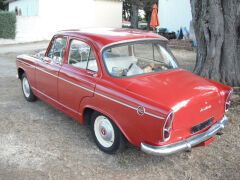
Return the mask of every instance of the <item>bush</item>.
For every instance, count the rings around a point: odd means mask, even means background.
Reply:
[[[16,14],[13,12],[0,11],[0,38],[9,39],[15,39],[16,33]]]

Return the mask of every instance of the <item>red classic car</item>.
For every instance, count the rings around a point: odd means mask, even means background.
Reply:
[[[27,101],[35,101],[37,97],[59,109],[78,121],[82,124],[90,125],[96,145],[106,153],[115,153],[123,149],[124,145],[128,142],[138,147],[146,153],[157,155],[166,155],[182,151],[188,151],[193,147],[208,144],[213,141],[215,135],[220,132],[228,121],[225,113],[229,108],[232,88],[201,77],[179,68],[177,62],[167,46],[167,40],[153,33],[135,30],[115,29],[100,29],[77,30],[61,31],[53,37],[45,53],[40,53],[34,56],[22,55],[17,57],[17,66],[18,76],[22,83],[23,94]]]

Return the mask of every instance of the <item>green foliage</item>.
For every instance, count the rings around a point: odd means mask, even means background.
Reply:
[[[0,38],[10,39],[14,39],[16,34],[16,14],[12,12],[0,11]]]
[[[124,0],[123,3],[123,18],[126,20],[131,20],[132,17],[131,17],[133,13],[132,12],[132,6],[135,5],[140,9],[145,11],[145,16],[144,20],[148,22],[149,25],[152,10],[152,6],[156,3],[158,3],[158,0]],[[141,21],[144,19],[138,19]]]
[[[4,3],[4,0],[0,0],[0,10],[5,10],[6,8],[6,3]]]

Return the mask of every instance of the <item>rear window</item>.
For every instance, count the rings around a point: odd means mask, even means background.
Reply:
[[[146,41],[140,42],[131,43],[110,47],[104,50],[103,55],[104,62],[107,70],[109,74],[115,77],[126,77],[144,74],[156,73],[176,68],[178,68],[177,64],[174,58],[170,52],[161,42],[157,41],[151,42],[153,41]]]

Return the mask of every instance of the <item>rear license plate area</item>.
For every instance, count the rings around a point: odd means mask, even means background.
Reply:
[[[207,120],[193,127],[192,126],[191,133],[194,134],[208,127],[213,124],[213,122],[214,118],[211,118]]]

